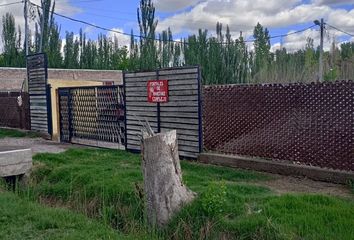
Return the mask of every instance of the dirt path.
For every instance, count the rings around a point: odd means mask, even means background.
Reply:
[[[268,187],[274,192],[279,195],[290,193],[301,193],[320,194],[340,197],[347,198],[354,200],[354,194],[348,186],[344,185],[337,184],[318,181],[315,181],[307,178],[301,177],[296,177],[277,175],[271,175],[274,179],[257,183],[256,185]]]
[[[39,138],[2,138],[4,139],[0,139],[0,146],[5,147],[27,148],[31,148],[32,150],[33,155],[39,153],[58,153],[63,152],[68,149],[74,146],[70,144],[65,144],[49,141]]]

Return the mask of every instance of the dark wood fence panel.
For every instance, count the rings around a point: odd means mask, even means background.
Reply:
[[[29,96],[27,93],[13,92],[0,92],[0,127],[7,127],[23,129],[30,130],[30,121],[29,100]],[[22,100],[22,104],[20,107],[18,103],[18,99],[21,95]]]
[[[47,58],[45,54],[37,54],[33,55],[27,56],[27,68],[28,84],[30,100],[31,122],[31,130],[38,131],[51,134],[51,115],[49,107],[50,105],[50,99],[48,99],[50,96],[48,87],[47,82],[48,75],[47,70]]]
[[[124,73],[126,112],[127,144],[127,149],[130,150],[140,151],[140,146],[141,124],[146,120],[148,121],[155,132],[163,132],[175,129],[177,130],[180,155],[184,157],[196,158],[202,149],[202,134],[201,111],[200,71],[198,67],[187,67],[183,68],[177,68],[163,69],[150,72]],[[147,93],[147,82],[150,80],[168,80],[169,95],[169,99],[168,103],[149,103]]]
[[[354,171],[354,81],[344,81],[343,82],[308,84],[275,85],[221,86],[209,86],[204,88],[203,122],[204,130],[204,147],[210,151],[279,160],[284,160],[293,163],[341,170]]]

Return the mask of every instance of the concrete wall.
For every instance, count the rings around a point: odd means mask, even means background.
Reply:
[[[123,84],[123,76],[122,71],[118,70],[94,70],[72,69],[48,69],[48,79],[57,80],[83,81],[109,82],[113,82],[116,84]],[[25,78],[27,73],[25,68],[0,68],[0,91],[19,91]]]

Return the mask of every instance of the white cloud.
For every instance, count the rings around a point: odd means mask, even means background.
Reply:
[[[352,0],[315,0],[311,1],[315,4],[320,5],[339,5],[350,4],[354,4],[354,1]]]
[[[154,0],[154,5],[158,11],[169,12],[181,10],[189,7],[193,6],[199,2],[201,2],[201,0]]]
[[[306,45],[308,37],[314,40],[313,45],[314,43],[314,48],[317,48],[320,44],[320,34],[319,30],[315,29],[309,29],[301,33],[293,34],[283,38],[281,42],[274,43],[271,48],[271,51],[274,52],[279,49],[286,48],[288,52],[292,52],[296,51],[300,49],[304,49]],[[324,39],[324,50],[328,52],[331,48],[333,42],[335,42],[336,46],[339,47],[340,43],[341,42],[336,41],[337,37],[342,35],[341,34],[341,33],[337,31],[333,31],[329,32],[326,32]],[[292,33],[295,31],[291,31],[288,33]]]
[[[120,33],[109,32],[108,35],[108,37],[112,38],[114,41],[114,38],[117,39],[118,43],[120,47],[125,46],[129,47],[130,45],[130,36],[126,35],[118,34]],[[119,28],[114,28],[110,30],[119,32],[123,32],[123,29]]]
[[[264,26],[268,28],[276,28],[292,26],[297,24],[312,25],[315,19],[324,18],[326,22],[350,32],[354,30],[354,7],[350,10],[342,8],[335,8],[329,5],[336,1],[321,0],[315,0],[309,3],[305,3],[299,0],[290,0],[286,1],[278,0],[206,0],[197,3],[191,10],[184,11],[159,21],[158,31],[171,27],[172,32],[176,34],[184,32],[196,33],[199,28],[205,29],[214,30],[217,22],[221,22],[225,25],[228,24],[232,32],[244,31],[246,37],[251,35],[255,25],[259,22]],[[288,43],[289,47],[294,47],[298,44],[292,44]],[[348,3],[354,1],[339,1],[342,3]]]
[[[2,18],[7,12],[12,13],[14,17],[16,22],[16,27],[20,26],[22,34],[23,36],[24,32],[24,27],[25,23],[24,16],[24,7],[23,3],[18,3],[20,4],[17,4],[6,6],[1,7],[0,10],[1,21],[0,26],[0,34],[2,31]],[[56,2],[56,12],[65,14],[66,15],[72,15],[81,11],[80,9],[72,5],[71,4],[69,0],[61,0]],[[34,25],[37,20],[38,16],[37,15],[37,7],[33,6],[29,8],[29,12],[31,12],[33,17],[29,22],[29,25],[31,32],[34,32]],[[1,2],[1,4],[12,3],[15,1],[11,0],[5,0]],[[38,5],[40,5],[40,0],[32,0],[32,2]],[[2,45],[2,41],[0,41],[0,46],[1,52],[3,49]]]
[[[352,10],[348,11],[343,9],[339,9],[335,11],[331,11],[328,15],[327,21],[326,22],[339,28],[345,31],[347,31],[353,33],[354,25],[354,7]]]

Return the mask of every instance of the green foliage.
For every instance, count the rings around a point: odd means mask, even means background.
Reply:
[[[354,179],[349,181],[349,186],[351,189],[354,195]]]
[[[24,57],[20,47],[21,43],[21,32],[20,28],[16,29],[16,24],[14,16],[10,13],[6,13],[2,18],[2,27],[3,27],[2,31],[3,53],[2,63],[4,66],[15,67],[20,66],[24,66]]]
[[[38,204],[29,202],[16,196],[12,193],[0,192],[0,235],[2,240],[23,239],[30,239],[35,240],[46,239],[50,240],[59,239],[112,239],[128,239],[102,223],[96,223],[81,214],[74,213],[68,210],[44,207]]]
[[[0,128],[0,139],[2,138],[9,137],[13,137],[17,138],[28,137],[32,138],[39,137],[39,135],[37,133],[33,132],[17,131],[19,130],[6,129]]]
[[[259,75],[262,71],[267,70],[268,67],[271,61],[272,61],[270,51],[271,46],[270,43],[270,39],[269,32],[267,28],[264,29],[262,25],[258,22],[254,29],[253,36],[255,40],[254,43],[254,57],[253,64],[251,68],[252,72],[252,77],[254,77],[256,82],[260,82]]]
[[[23,189],[22,198],[61,206],[85,215],[104,224],[108,224],[114,229],[134,239],[171,239],[171,235],[175,239],[350,239],[354,231],[349,227],[354,223],[351,217],[354,213],[353,201],[337,199],[332,197],[310,195],[293,195],[277,196],[267,188],[260,186],[264,180],[268,180],[270,176],[253,172],[222,167],[205,165],[182,161],[183,178],[187,186],[198,194],[197,198],[190,204],[186,206],[176,215],[165,229],[160,230],[147,228],[144,209],[144,195],[141,169],[140,156],[122,151],[87,149],[73,149],[64,153],[58,154],[39,154],[34,157],[35,164],[29,188]]]
[[[202,195],[201,200],[201,204],[202,208],[207,215],[212,217],[223,213],[224,211],[224,207],[226,204],[226,200],[227,188],[225,184],[225,182],[213,182],[208,185],[207,189]]]
[[[151,0],[141,0],[139,8],[137,10],[137,15],[140,32],[140,70],[150,70],[158,68],[157,61],[157,46],[155,46],[155,41],[156,35],[155,33],[158,22],[155,18],[155,8]]]
[[[334,81],[336,80],[338,75],[337,73],[337,69],[335,67],[334,69],[330,69],[329,71],[325,73],[324,78],[325,81]]]
[[[217,22],[215,33],[200,28],[197,33],[188,36],[179,42],[174,40],[170,27],[160,33],[156,32],[158,22],[155,16],[154,0],[141,0],[137,10],[137,21],[139,28],[138,40],[132,30],[130,46],[121,46],[118,42],[118,38],[101,34],[95,40],[87,38],[81,29],[78,37],[72,32],[66,32],[64,52],[61,52],[63,43],[60,37],[60,27],[54,18],[52,13],[55,9],[55,0],[43,0],[41,3],[44,10],[38,9],[39,17],[35,26],[34,36],[30,36],[30,53],[37,53],[40,48],[40,40],[43,36],[43,51],[47,53],[49,67],[58,68],[98,69],[135,71],[152,70],[158,68],[197,65],[201,66],[202,80],[204,85],[221,84],[275,83],[313,82],[318,80],[319,50],[314,47],[313,39],[308,37],[305,48],[299,50],[280,48],[271,52],[270,35],[268,29],[257,23],[253,31],[254,49],[249,51],[241,31],[240,36],[231,36],[230,27]],[[346,79],[354,79],[354,42],[342,43],[339,49],[334,42],[330,51],[325,53],[324,64],[325,80],[330,81]],[[20,29],[16,30],[16,25],[12,14],[6,14],[3,18],[3,35],[4,51],[0,57],[0,66],[25,67],[24,51],[22,45],[22,35]]]

